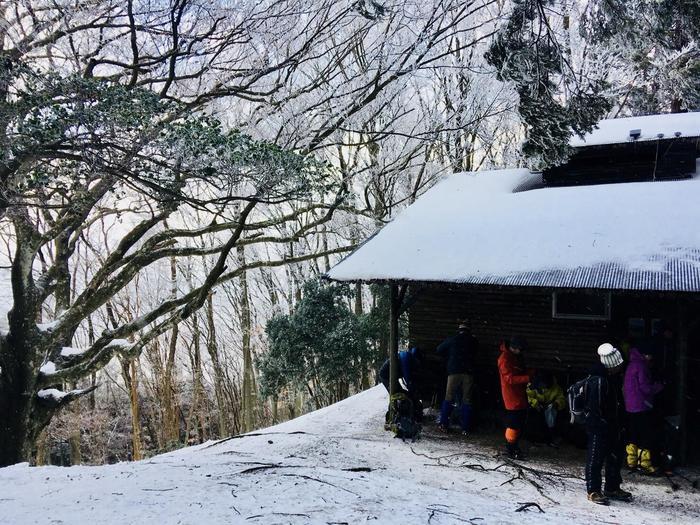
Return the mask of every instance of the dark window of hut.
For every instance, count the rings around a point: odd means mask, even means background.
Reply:
[[[611,296],[609,292],[589,292],[567,291],[557,291],[552,293],[552,318],[595,320],[610,320],[610,301]]]

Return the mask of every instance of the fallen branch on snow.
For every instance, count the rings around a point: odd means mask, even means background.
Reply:
[[[341,487],[329,482],[315,478],[310,476],[298,474],[282,474],[283,476],[288,477],[298,477],[309,480],[315,481],[319,483],[325,484],[352,494],[358,497],[362,497],[357,493],[343,487]]]
[[[224,443],[232,440],[245,438],[248,437],[254,437],[274,435],[286,435],[305,434],[309,433],[302,431],[295,431],[293,432],[280,432],[258,433],[254,433],[242,434],[229,437],[218,441],[204,448],[206,449],[217,446]]]
[[[532,507],[536,507],[539,511],[540,513],[544,513],[544,511],[540,506],[538,503],[534,502],[519,502],[517,504],[522,505],[514,511],[516,512],[520,512],[527,511],[528,508]]]
[[[469,523],[472,525],[479,525],[474,521],[479,520],[483,520],[483,518],[477,517],[466,519],[455,513],[433,507],[429,507],[426,509],[432,511],[428,518],[428,524],[430,524],[436,513],[444,514],[450,516],[454,519],[462,522]]]

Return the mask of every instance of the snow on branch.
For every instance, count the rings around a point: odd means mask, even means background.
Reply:
[[[55,388],[42,389],[37,392],[37,396],[43,405],[50,408],[58,408],[67,404],[79,397],[89,393],[96,389],[98,385],[94,385],[88,388],[72,390],[67,392],[62,391]]]

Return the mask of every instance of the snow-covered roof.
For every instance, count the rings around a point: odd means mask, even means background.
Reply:
[[[602,120],[592,132],[585,135],[583,140],[574,134],[569,143],[573,147],[580,147],[631,142],[630,131],[639,130],[640,134],[636,141],[648,141],[660,139],[669,139],[677,137],[691,138],[700,136],[700,112],[665,114]]]
[[[328,278],[340,281],[376,281],[387,280],[575,288],[685,291],[700,292],[700,177],[678,181],[629,183],[534,189],[527,191],[512,191],[534,184],[538,176],[522,169],[453,174],[431,189],[372,238],[328,272]]]

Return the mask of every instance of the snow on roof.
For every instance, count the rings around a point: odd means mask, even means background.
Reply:
[[[700,291],[700,195],[700,177],[679,181],[630,183],[536,189],[512,192],[535,181],[537,176],[525,170],[501,170],[477,173],[462,173],[447,177],[405,210],[371,239],[329,271],[327,277],[340,281],[371,281],[392,280],[576,288],[687,291]]]
[[[640,136],[635,141],[645,141],[674,138],[679,133],[678,137],[700,137],[700,112],[691,112],[689,113],[681,113],[610,119],[600,121],[594,130],[582,139],[575,135],[571,139],[569,143],[572,147],[580,147],[631,142],[630,131],[635,130],[640,130]]]

